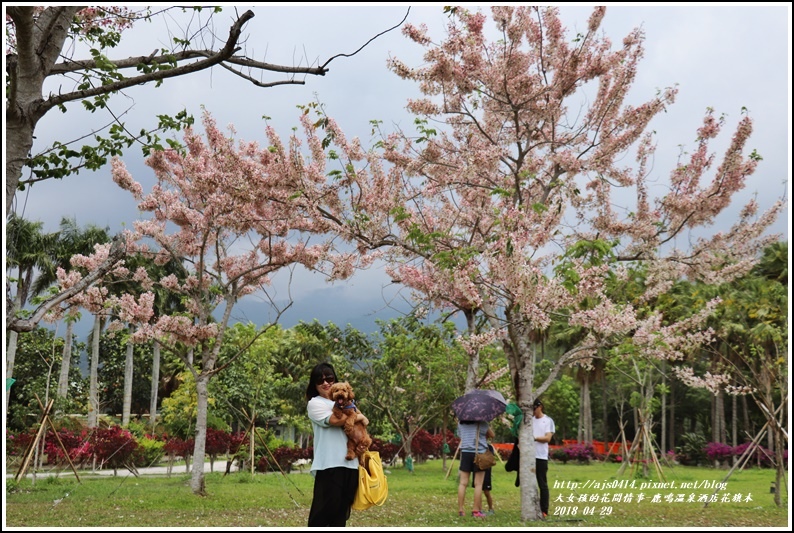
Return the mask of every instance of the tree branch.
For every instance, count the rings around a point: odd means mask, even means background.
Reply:
[[[338,57],[351,57],[359,52],[378,37],[395,29],[402,25],[406,21],[407,17],[410,12],[410,6],[401,22],[394,26],[376,35],[370,39],[363,45],[357,50],[351,54],[338,54],[328,59],[320,68],[327,70],[326,67],[331,61]]]
[[[118,235],[113,238],[113,243],[107,258],[98,268],[87,275],[79,282],[68,289],[57,294],[40,304],[29,318],[25,319],[7,316],[7,329],[18,332],[29,332],[33,330],[46,314],[49,311],[68,299],[85,290],[111,270],[126,254],[126,242],[124,236]],[[7,309],[12,310],[13,306],[9,304]]]
[[[114,92],[137,85],[145,84],[150,82],[179,76],[206,69],[231,58],[235,52],[239,50],[237,43],[240,37],[242,26],[249,20],[254,17],[254,13],[248,10],[231,26],[229,38],[224,48],[205,59],[197,62],[172,69],[153,72],[83,91],[79,91],[57,96],[42,102],[41,106],[43,111],[70,101],[86,99],[90,97]]]

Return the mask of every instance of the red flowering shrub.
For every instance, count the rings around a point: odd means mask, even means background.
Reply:
[[[178,437],[170,437],[165,443],[163,450],[169,457],[169,459],[173,461],[178,456],[183,457],[187,460],[192,454],[195,443],[194,439],[190,439],[186,441]]]
[[[440,455],[442,447],[442,434],[432,435],[426,429],[421,429],[413,436],[411,443],[411,453],[415,460],[420,461],[426,461],[431,455],[436,456]]]
[[[205,451],[210,458],[213,464],[219,455],[229,452],[231,437],[228,432],[223,431],[212,428],[207,428],[206,432]]]
[[[229,434],[229,453],[233,455],[237,454],[240,450],[240,447],[244,444],[244,440],[246,436],[244,432],[238,432]]]
[[[58,439],[52,430],[48,431],[45,447],[45,452],[48,457],[48,463],[53,464],[61,464],[66,463],[66,455],[58,440],[59,439],[68,452],[69,458],[75,465],[90,460],[93,452],[89,436],[89,431],[85,429],[78,431],[62,429],[57,432]]]
[[[255,469],[260,472],[273,471],[279,471],[279,468],[286,473],[290,472],[294,461],[301,459],[304,454],[303,450],[299,448],[294,448],[283,446],[271,450],[272,456],[267,453],[259,458]]]
[[[118,426],[112,426],[106,429],[96,428],[91,438],[91,441],[94,454],[101,464],[114,468],[118,468],[126,465],[131,462],[132,457],[138,446],[137,442],[133,436],[129,431]]]
[[[395,458],[400,446],[396,444],[384,442],[380,439],[373,437],[373,442],[369,449],[373,451],[378,451],[383,463],[391,463]]]
[[[6,454],[9,456],[21,456],[24,454],[28,447],[35,437],[36,431],[32,429],[29,431],[16,433],[6,430]]]

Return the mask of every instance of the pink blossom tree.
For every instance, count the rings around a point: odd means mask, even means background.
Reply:
[[[304,75],[325,76],[330,70],[330,63],[338,58],[355,56],[376,38],[397,28],[402,22],[380,32],[352,54],[333,54],[320,65],[276,64],[255,59],[247,48],[243,29],[255,15],[252,10],[232,13],[226,35],[215,34],[214,27],[222,16],[222,8],[207,9],[197,6],[187,14],[179,34],[163,34],[163,42],[173,42],[173,48],[146,49],[128,57],[111,57],[137,22],[170,17],[185,8],[174,6],[158,8],[117,6],[58,6],[8,5],[6,11],[7,74],[5,128],[5,158],[6,216],[13,211],[16,192],[44,180],[64,178],[83,169],[96,170],[103,167],[111,156],[121,154],[132,145],[140,145],[145,155],[163,146],[161,134],[179,130],[193,123],[194,118],[184,110],[159,116],[157,125],[138,134],[130,133],[120,118],[128,111],[115,107],[122,99],[112,98],[122,92],[131,101],[130,89],[146,85],[157,87],[170,79],[221,66],[230,74],[261,88],[305,84]],[[106,134],[100,131],[82,132],[72,140],[59,140],[38,153],[33,150],[36,127],[42,118],[55,109],[65,113],[72,102],[80,102],[90,113],[109,109],[111,117]],[[32,331],[43,316],[79,292],[89,287],[121,258],[115,247],[105,265],[99,265],[93,276],[83,279],[67,294],[56,294],[39,304],[30,316],[18,315],[11,294],[7,295],[6,328],[17,333]],[[80,146],[74,145],[87,137],[94,140]],[[26,166],[31,176],[22,177]]]
[[[100,399],[98,387],[98,372],[100,352],[100,338],[103,327],[112,316],[111,298],[107,285],[115,279],[126,277],[128,273],[123,261],[126,251],[126,242],[121,236],[110,243],[94,244],[94,253],[88,255],[78,254],[71,257],[70,262],[74,269],[67,271],[59,267],[56,273],[59,289],[59,294],[68,296],[54,300],[58,305],[49,307],[42,317],[48,321],[56,321],[82,307],[95,315],[91,336],[91,354],[89,364],[89,399],[87,418],[88,428],[97,428],[100,408]]]
[[[725,125],[709,111],[697,133],[697,148],[671,172],[666,194],[653,199],[649,182],[658,179],[650,165],[655,148],[649,122],[673,103],[677,90],[669,87],[638,106],[627,99],[643,53],[643,32],[634,29],[614,51],[611,40],[597,33],[606,8],[595,8],[583,34],[568,38],[555,8],[493,7],[490,11],[498,38],[489,43],[486,15],[452,7],[445,41],[435,44],[424,27],[405,25],[404,34],[427,49],[424,66],[415,69],[393,58],[389,68],[405,79],[416,81],[425,97],[409,101],[408,108],[417,115],[418,137],[399,131],[381,141],[388,171],[371,155],[358,154],[367,173],[346,166],[337,176],[356,192],[350,218],[337,220],[340,233],[357,234],[363,247],[389,243],[395,278],[421,291],[440,306],[452,299],[486,316],[491,330],[468,340],[471,349],[498,338],[506,355],[520,409],[529,415],[533,399],[543,393],[565,365],[585,363],[599,353],[617,355],[616,347],[631,347],[622,354],[673,360],[707,340],[710,332],[697,330],[715,303],[673,322],[654,308],[654,300],[680,278],[720,282],[748,271],[761,247],[775,238],[762,236],[783,206],[779,202],[759,217],[756,203],[748,203],[729,232],[709,233],[709,227],[756,168],[758,155],[742,155],[753,126],[749,117],[743,116],[720,163],[708,149]],[[554,320],[582,330],[582,340],[559,358],[547,380],[535,388],[535,366],[542,339]],[[520,430],[522,519],[533,520],[540,516],[534,475],[535,462],[532,416],[524,416]],[[630,300],[608,289],[633,280],[642,271],[642,292]],[[325,119],[326,140],[338,142],[341,135],[333,122]],[[372,202],[357,201],[370,194]]]
[[[132,338],[139,343],[154,339],[180,356],[195,379],[198,401],[191,487],[196,494],[204,494],[204,464],[209,380],[232,361],[218,359],[234,306],[244,297],[261,290],[267,296],[272,276],[280,270],[300,265],[311,271],[324,272],[330,281],[350,276],[363,256],[355,249],[337,253],[324,220],[315,216],[319,209],[329,213],[334,209],[318,203],[307,205],[301,192],[323,184],[307,181],[305,169],[315,165],[310,155],[305,163],[300,141],[294,137],[285,147],[273,129],[267,128],[270,146],[262,149],[256,143],[240,142],[224,135],[207,112],[203,120],[206,140],[190,127],[185,133],[186,151],[172,150],[154,152],[147,162],[156,175],[157,183],[147,195],[118,158],[112,162],[113,180],[137,199],[140,211],[152,214],[149,219],[136,221],[126,236],[127,252],[150,255],[159,265],[175,260],[185,269],[184,282],[171,275],[152,280],[144,268],[126,271],[122,260],[111,272],[134,280],[146,290],[139,295],[110,296],[107,306],[115,309],[119,320],[108,327],[113,331],[126,323],[138,325]],[[155,285],[182,296],[187,313],[154,315],[153,309]]]

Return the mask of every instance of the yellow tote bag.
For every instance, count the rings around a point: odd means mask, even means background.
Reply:
[[[352,505],[352,509],[359,510],[364,510],[376,505],[380,506],[386,501],[388,494],[388,483],[383,468],[379,452],[375,451],[366,451],[360,460],[359,469],[359,485]]]

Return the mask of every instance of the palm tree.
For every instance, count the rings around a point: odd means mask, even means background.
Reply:
[[[36,273],[54,271],[51,253],[53,249],[58,235],[54,233],[46,234],[42,233],[43,222],[31,222],[12,214],[9,218],[6,230],[7,307],[7,319],[14,316],[17,312],[22,310],[30,297],[35,296],[38,289],[33,287]],[[19,333],[9,329],[8,334],[6,356],[6,379],[12,378]],[[9,403],[10,390],[7,386],[6,395],[6,407]],[[16,294],[11,298],[11,287],[15,281]],[[15,269],[16,277],[11,275]]]
[[[755,274],[780,283],[787,287],[788,273],[788,246],[787,242],[781,241],[772,244],[765,248],[760,262],[756,266],[753,271]]]

